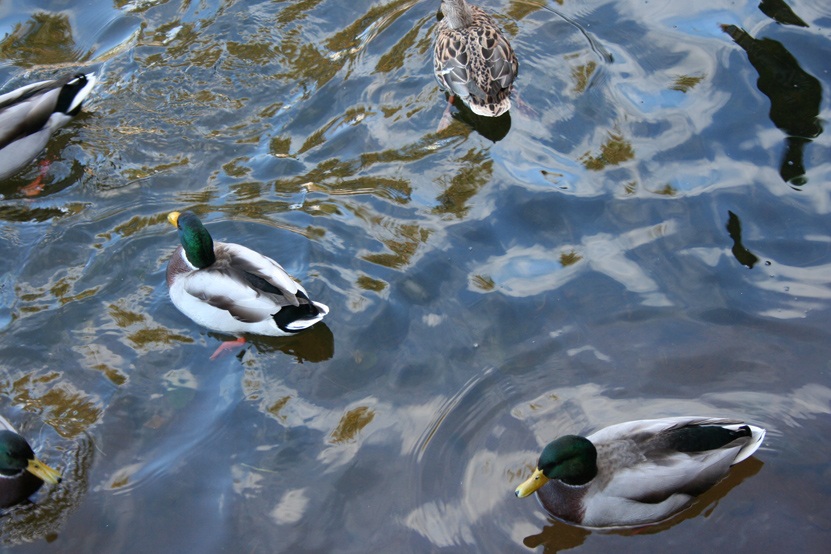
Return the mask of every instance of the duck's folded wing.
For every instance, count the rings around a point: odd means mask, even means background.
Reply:
[[[305,290],[291,278],[281,265],[272,259],[246,247],[232,243],[214,243],[218,258],[227,259],[230,269],[242,273],[242,278],[246,280],[249,286],[261,292],[285,297],[285,304],[299,305],[297,293]]]
[[[21,87],[0,95],[0,111],[13,104],[18,102],[22,98],[32,96],[42,91],[55,88],[56,81],[47,80],[34,83]]]
[[[735,464],[741,462],[755,453],[761,445],[766,435],[765,429],[735,419],[692,416],[684,416],[657,419],[630,421],[605,428],[587,437],[595,444],[621,439],[632,440],[645,447],[654,448],[662,444],[679,446],[679,442],[690,442],[685,448],[677,448],[688,453],[694,449],[696,444],[705,449],[716,448],[705,444],[721,441],[725,444],[734,438],[738,440],[739,449],[731,463]],[[709,428],[710,432],[704,434],[696,432],[694,428]],[[719,427],[729,432],[712,433]],[[749,436],[741,437],[749,432]],[[693,433],[687,432],[693,429]]]
[[[734,446],[706,452],[684,453],[669,451],[649,453],[646,460],[631,467],[616,471],[604,488],[604,495],[645,503],[653,504],[662,502],[676,494],[696,496],[709,489],[725,476],[743,444],[738,444]]]
[[[455,95],[465,98],[469,95],[479,96],[484,99],[485,93],[471,79],[467,70],[468,56],[464,44],[456,37],[451,34],[443,34],[437,37],[434,53],[434,65],[435,75],[441,87],[450,91]]]
[[[35,95],[21,102],[8,104],[0,110],[0,149],[17,140],[40,130],[47,124],[56,104],[58,90],[52,90],[42,94]]]
[[[189,295],[215,308],[226,311],[235,319],[247,323],[255,323],[267,320],[280,310],[281,306],[290,304],[283,297],[263,292],[252,287],[239,272],[224,270],[203,270],[189,275],[184,282],[184,291]]]
[[[608,426],[586,437],[595,444],[623,438],[630,438],[642,442],[660,433],[670,430],[688,426],[703,425],[742,425],[741,421],[732,419],[695,416],[683,416],[652,419],[636,420]]]
[[[490,74],[489,76],[490,90],[486,91],[492,96],[496,97],[504,90],[510,89],[517,74],[518,66],[515,55],[506,39],[499,33],[492,29],[483,36],[480,40],[483,56]]]

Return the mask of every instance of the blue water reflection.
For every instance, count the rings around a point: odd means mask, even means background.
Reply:
[[[0,516],[0,538],[8,552],[510,552],[777,551],[825,552],[831,516],[829,345],[831,138],[824,128],[829,117],[828,14],[821,2],[673,3],[486,0],[479,3],[494,14],[519,55],[520,70],[509,122],[480,121],[454,106],[449,127],[437,130],[447,102],[432,76],[431,48],[439,1],[118,1],[78,5],[44,0],[0,4],[0,80],[4,91],[80,67],[102,78],[83,113],[62,130],[36,160],[0,187],[0,409],[29,435],[38,453],[67,476],[61,487],[39,493],[32,504]],[[533,501],[517,501],[512,490],[530,472],[542,445],[561,433],[585,433],[625,420],[681,413],[743,417],[769,430],[760,452],[688,511],[661,526],[633,533],[592,533],[553,521]],[[172,210],[197,209],[216,238],[248,245],[278,260],[314,297],[332,308],[324,323],[294,338],[248,337],[245,347],[212,362],[208,357],[226,337],[197,327],[169,302],[163,272],[178,241],[165,216]],[[50,163],[39,193],[28,194],[43,160]]]

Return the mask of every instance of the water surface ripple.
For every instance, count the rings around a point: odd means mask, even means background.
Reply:
[[[454,106],[450,126],[437,130],[447,102],[433,78],[431,52],[439,0],[170,1],[10,2],[0,4],[0,82],[3,91],[80,68],[102,79],[82,114],[57,134],[36,160],[0,188],[0,411],[24,432],[44,460],[63,469],[65,481],[0,517],[0,539],[6,552],[238,552],[242,553],[603,552],[825,552],[831,521],[831,339],[831,154],[828,51],[831,14],[819,0],[671,3],[626,1],[482,0],[512,43],[521,64],[510,116],[488,121]],[[658,526],[636,532],[593,533],[552,520],[532,499],[516,500],[513,488],[530,473],[542,446],[561,433],[587,433],[619,421],[680,413],[742,417],[769,429],[763,448],[686,512]],[[170,304],[164,279],[166,264],[178,240],[165,214],[177,208],[197,211],[216,239],[243,243],[275,258],[332,312],[312,330],[290,338],[250,337],[244,348],[212,362],[208,357],[226,336],[197,327]]]

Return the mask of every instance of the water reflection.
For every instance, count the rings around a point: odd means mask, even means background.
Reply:
[[[469,276],[469,289],[487,292],[498,289],[501,293],[518,297],[531,296],[558,289],[574,279],[579,279],[592,271],[602,273],[620,283],[629,291],[640,294],[644,305],[659,306],[668,306],[672,304],[657,282],[630,258],[632,252],[643,246],[669,237],[678,232],[678,221],[671,220],[656,225],[635,229],[615,237],[605,233],[582,237],[580,244],[563,244],[555,249],[548,249],[539,244],[529,247],[513,246],[503,254],[489,258],[484,264],[474,267]]]
[[[780,164],[780,174],[783,180],[795,186],[803,186],[807,181],[804,177],[803,149],[805,144],[823,133],[818,118],[822,96],[822,86],[816,78],[804,71],[791,53],[779,42],[768,38],[755,39],[742,29],[732,25],[725,25],[721,27],[740,46],[747,52],[748,59],[759,74],[757,85],[760,91],[770,99],[771,105],[769,116],[774,125],[787,134],[785,153]]]
[[[505,514],[505,504],[515,499],[509,494],[512,481],[519,478],[514,469],[521,463],[517,453],[520,437],[513,422],[506,416],[509,406],[517,400],[517,392],[503,373],[493,368],[489,368],[472,378],[454,395],[435,399],[429,409],[421,412],[432,415],[432,420],[423,425],[418,441],[408,448],[404,467],[416,473],[416,480],[411,485],[411,501],[415,504],[404,520],[405,525],[428,539],[430,543],[439,547],[464,546],[492,552],[494,545],[504,543],[504,537],[512,535],[511,526],[517,522],[516,513]]]
[[[39,11],[31,15],[30,20],[22,23],[16,23],[10,32],[0,42],[0,56],[5,60],[9,60],[22,67],[29,67],[37,65],[52,65],[86,61],[90,57],[89,53],[81,52],[75,43],[69,18],[67,14]]]
[[[50,371],[42,374],[35,372],[26,373],[12,381],[0,381],[0,394],[13,400],[15,404],[24,405],[40,414],[41,418],[65,439],[75,439],[93,425],[98,422],[102,414],[102,406],[101,399],[78,388],[72,383],[62,379],[62,372]],[[10,356],[12,352],[6,351],[5,355]],[[4,373],[9,370],[4,367]]]
[[[543,554],[553,554],[578,547],[584,543],[587,537],[591,534],[590,530],[574,526],[552,519],[550,525],[546,525],[538,534],[528,536],[523,539],[523,544],[529,548],[536,548],[543,545]]]
[[[726,227],[729,235],[734,243],[731,250],[735,258],[743,265],[752,269],[756,262],[758,262],[758,257],[753,254],[743,246],[742,239],[741,224],[738,217],[732,211],[728,211],[729,217]]]
[[[804,147],[814,185],[795,197],[766,159],[783,131],[735,107],[769,100],[727,74],[738,65],[755,72],[715,22],[776,26],[753,4],[735,6],[610,3],[601,6],[520,0],[489,0],[533,77],[521,82],[520,98],[540,114],[536,119],[515,109],[507,136],[495,142],[457,111],[449,128],[434,133],[442,109],[428,58],[438,1],[388,0],[267,2],[260,0],[93,0],[77,18],[61,1],[43,0],[44,9],[69,16],[74,45],[56,20],[55,60],[31,51],[4,59],[49,63],[111,44],[107,57],[95,57],[106,76],[89,112],[55,136],[53,169],[34,201],[19,191],[35,177],[35,164],[0,189],[0,253],[8,263],[0,285],[2,393],[44,414],[56,437],[93,432],[101,453],[90,466],[88,495],[51,543],[14,545],[15,554],[84,548],[95,552],[363,552],[367,550],[508,552],[556,550],[583,543],[575,552],[658,550],[674,543],[679,554],[714,548],[743,528],[742,552],[788,549],[794,535],[818,553],[826,543],[829,391],[821,377],[828,368],[829,236],[827,226],[828,134]],[[552,522],[533,501],[522,506],[511,493],[550,436],[673,411],[752,416],[771,431],[763,452],[764,471],[680,526],[632,537],[590,532]],[[249,337],[246,351],[209,363],[215,336],[195,328],[171,306],[162,276],[174,242],[165,214],[182,205],[212,215],[220,232],[274,253],[301,252],[290,272],[324,289],[337,317],[291,338]],[[794,4],[811,29],[780,28],[781,40],[823,84],[821,15]],[[11,2],[6,32],[22,40],[33,21],[27,3]],[[729,246],[740,246],[763,261],[742,272]]]
[[[335,346],[334,335],[324,321],[319,323],[297,334],[286,337],[272,337],[251,335],[246,338],[247,342],[254,346],[258,354],[267,355],[279,351],[294,358],[299,363],[307,362],[318,363],[332,358],[335,353]],[[223,341],[226,337],[212,333],[207,334],[214,336]]]
[[[759,9],[768,16],[780,24],[791,25],[802,27],[808,27],[808,24],[803,21],[784,0],[762,0],[759,5]]]

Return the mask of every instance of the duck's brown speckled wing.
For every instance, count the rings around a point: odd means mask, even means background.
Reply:
[[[510,92],[518,71],[518,61],[510,45],[491,16],[479,8],[471,5],[474,16],[474,24],[461,29],[451,29],[445,20],[439,22],[434,50],[434,72],[440,86],[458,96],[478,115],[498,116],[510,109]]]

